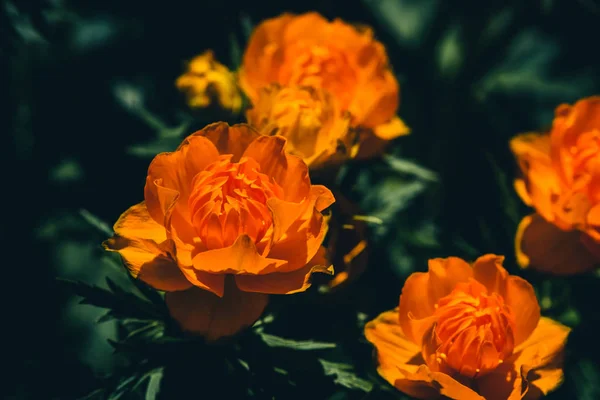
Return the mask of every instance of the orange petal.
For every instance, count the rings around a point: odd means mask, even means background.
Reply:
[[[545,220],[537,213],[523,218],[518,228],[515,238],[517,261],[522,268],[531,267],[540,271],[557,275],[571,275],[591,270],[598,264],[598,260],[588,249],[581,240],[581,232],[576,230],[570,231],[563,231]]]
[[[400,136],[406,135],[410,133],[410,129],[399,117],[395,116],[390,120],[386,123],[378,125],[373,129],[374,134],[379,138],[383,140],[391,140],[396,138]]]
[[[258,132],[253,128],[246,124],[238,124],[230,126],[226,123],[222,122],[218,122],[206,126],[200,133],[205,137],[212,142],[220,154],[232,154],[231,162],[239,162],[246,149],[250,143],[260,136]]]
[[[503,298],[510,309],[515,322],[515,330],[514,334],[515,344],[517,346],[527,339],[537,326],[540,318],[540,307],[534,290],[531,284],[525,280],[517,276],[509,276],[506,282],[506,293]]]
[[[405,391],[405,388],[413,388],[417,385],[421,387],[428,386],[435,390],[436,396],[431,396],[430,392],[424,392],[423,389],[416,393],[417,397],[421,392],[427,395],[419,398],[439,398],[440,395],[450,399],[461,400],[487,400],[476,392],[464,385],[445,373],[439,372],[433,372],[425,365],[421,365],[416,373],[405,373],[406,379],[402,380],[396,381],[395,386],[400,390]]]
[[[250,274],[252,275],[270,273],[287,263],[287,261],[269,258],[265,258],[260,256],[251,238],[246,235],[240,235],[232,246],[228,247],[200,252],[193,256],[193,266],[196,270],[213,274]]]
[[[220,338],[233,335],[251,325],[260,317],[268,302],[268,295],[257,293],[248,293],[239,290],[231,278],[226,284],[225,295],[221,298],[210,292],[197,288],[193,288],[183,291],[166,293],[165,300],[171,315],[179,324],[184,331],[203,336],[208,341],[214,341]]]
[[[235,280],[238,287],[242,290],[250,292],[256,292],[274,294],[291,294],[306,291],[311,285],[310,279],[312,274],[318,272],[333,275],[333,269],[325,259],[325,248],[320,248],[320,250],[307,265],[292,272],[276,272],[268,274],[258,275],[236,275]]]
[[[423,335],[428,327],[418,323],[418,321],[429,320],[428,317],[432,316],[435,310],[434,303],[430,301],[428,292],[429,278],[429,273],[416,272],[410,275],[405,282],[400,298],[399,307],[399,323],[406,337],[416,344],[420,344]]]
[[[162,223],[165,215],[165,206],[175,197],[175,193],[179,193],[179,197],[176,199],[181,213],[186,215],[188,198],[193,177],[207,166],[218,159],[219,153],[211,141],[201,136],[204,130],[200,130],[187,137],[174,152],[159,153],[152,161],[148,170],[148,175],[144,192],[145,198],[151,215],[157,222]],[[158,192],[161,187],[166,189],[165,193]],[[168,200],[164,201],[166,196]]]
[[[188,281],[195,286],[201,289],[209,291],[220,297],[223,297],[225,288],[225,279],[226,275],[214,274],[196,270],[192,267],[188,268],[180,268],[180,270],[185,276]]]
[[[309,221],[297,221],[289,227],[288,231],[280,241],[273,243],[268,255],[269,258],[278,259],[287,261],[286,265],[280,265],[279,272],[290,272],[302,267],[313,258],[321,246],[328,229],[326,219],[319,213],[315,213]]]
[[[115,236],[104,242],[103,246],[106,250],[118,252],[121,256],[125,265],[133,276],[160,290],[171,291],[187,289],[192,285],[181,272],[172,256],[172,246],[167,240],[164,227],[156,223],[150,216],[144,202],[133,206],[122,214],[114,226]]]
[[[561,383],[563,378],[562,367],[564,348],[570,328],[543,316],[539,321],[538,325],[528,339],[516,347],[512,357],[496,370],[485,376],[478,378],[477,383],[480,393],[488,399],[508,399],[513,400],[522,399],[526,392],[525,398],[530,399],[538,398],[557,388]]]
[[[506,280],[508,276],[508,272],[502,266],[505,257],[492,254],[488,254],[478,258],[473,264],[473,278],[483,284],[486,288],[489,294],[495,292],[504,297],[506,293]]]
[[[510,146],[518,161],[524,176],[524,184],[516,183],[522,187],[517,187],[517,192],[526,204],[531,204],[535,206],[536,210],[546,218],[550,219],[554,218],[554,207],[553,203],[554,195],[561,192],[561,188],[558,176],[553,168],[550,156],[550,135],[533,133],[526,133],[513,138],[510,142]]]
[[[309,196],[311,187],[307,166],[301,158],[289,154],[284,151],[286,140],[283,136],[262,136],[250,143],[243,156],[255,159],[260,165],[260,171],[270,177],[284,189],[285,196],[284,200],[296,203],[300,202]]]
[[[429,268],[429,283],[427,288],[430,302],[432,306],[441,298],[449,294],[459,282],[465,282],[473,276],[473,271],[470,265],[463,260],[457,257],[448,257],[444,258],[431,259],[428,264]]]
[[[398,316],[399,311],[397,307],[396,309],[384,312],[376,318],[365,325],[364,332],[366,339],[373,344],[377,353],[378,367],[377,369],[379,374],[392,385],[398,380],[405,378],[405,376],[399,369],[399,367],[409,372],[414,373],[417,371],[419,366],[423,364],[420,347],[405,335],[399,323]]]

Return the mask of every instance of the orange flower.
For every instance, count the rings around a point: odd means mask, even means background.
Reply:
[[[133,206],[122,215],[114,226],[115,236],[104,243],[106,250],[119,252],[132,275],[159,290],[166,291],[166,303],[172,315],[185,330],[201,334],[209,341],[231,335],[255,322],[267,304],[267,294],[289,294],[307,290],[312,272],[332,272],[325,259],[322,243],[328,225],[321,212],[335,201],[328,188],[311,184],[306,164],[299,158],[284,152],[286,140],[281,136],[263,137],[246,125],[229,126],[225,123],[214,123],[186,138],[176,151],[157,155],[150,165],[145,187],[145,201]]]
[[[349,130],[349,113],[343,114],[340,110],[337,100],[327,91],[310,87],[282,87],[276,83],[261,89],[254,107],[247,111],[247,121],[265,135],[277,134],[286,137],[288,141],[288,151],[301,157],[312,168],[354,156],[356,152],[352,131]]]
[[[519,162],[523,176],[515,181],[515,189],[524,202],[536,209],[536,213],[526,217],[521,221],[516,237],[517,260],[522,267],[530,266],[543,271],[561,275],[571,274],[589,270],[600,263],[600,95],[580,100],[572,106],[563,103],[556,110],[552,128],[548,134],[526,134],[515,137],[509,144]]]
[[[336,99],[343,112],[350,112],[352,126],[369,128],[377,137],[387,140],[409,133],[408,129],[396,115],[399,103],[399,86],[388,64],[388,60],[384,46],[374,39],[371,28],[352,26],[338,19],[330,22],[317,13],[311,12],[300,15],[285,14],[262,22],[253,33],[244,55],[239,77],[241,87],[255,105],[259,101],[260,90],[272,83],[278,83],[284,86],[308,86],[328,90]]]
[[[398,308],[383,313],[365,326],[365,336],[377,349],[379,374],[398,389],[412,396],[423,399],[431,399],[443,396],[453,399],[467,400],[472,399],[520,399],[527,395],[527,399],[538,398],[556,388],[562,381],[562,352],[570,329],[548,318],[540,317],[540,309],[532,286],[520,277],[510,276],[501,265],[505,257],[489,254],[477,259],[472,266],[459,258],[431,259],[428,273],[414,273],[405,281]]]
[[[209,50],[197,56],[189,62],[187,71],[177,79],[176,86],[187,95],[188,103],[191,108],[205,108],[212,104],[217,103],[223,108],[235,112],[241,111],[242,103],[242,97],[237,85],[235,75],[226,67],[215,60],[213,52]]]

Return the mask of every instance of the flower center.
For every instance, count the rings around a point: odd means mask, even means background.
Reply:
[[[268,199],[274,197],[283,197],[283,189],[264,174],[260,172],[260,165],[253,159],[243,158],[237,163],[230,162],[232,155],[221,155],[219,160],[211,164],[195,176],[192,185],[192,189],[188,203],[193,225],[200,239],[208,249],[222,248],[232,245],[240,234],[246,234],[251,238],[260,250],[266,245],[263,239],[268,239],[266,234],[272,227],[272,218],[271,213],[266,204]]]
[[[505,359],[512,354],[514,347],[514,321],[509,309],[501,296],[496,293],[488,294],[486,288],[474,279],[468,282],[458,284],[452,292],[437,303],[435,314],[437,321],[434,332],[431,338],[435,343],[429,343],[437,349],[434,354],[424,354],[425,360],[429,362],[434,362],[442,368],[447,366],[464,376],[471,377],[480,376],[494,370]]]

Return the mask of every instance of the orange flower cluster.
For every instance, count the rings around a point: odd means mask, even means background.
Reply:
[[[268,294],[289,294],[305,290],[310,284],[310,275],[315,272],[333,273],[321,245],[327,229],[327,222],[321,212],[335,201],[328,188],[311,184],[306,164],[299,158],[285,152],[286,139],[280,136],[261,136],[249,126],[215,123],[187,137],[176,151],[157,155],[149,166],[144,193],[145,201],[133,206],[122,215],[114,226],[115,236],[104,243],[105,249],[119,253],[133,276],[160,290],[166,291],[166,302],[171,314],[185,330],[201,334],[209,341],[231,335],[252,324],[262,313],[267,303]]]
[[[335,163],[348,158],[376,155],[387,141],[409,133],[409,129],[396,115],[399,103],[399,85],[390,68],[384,46],[374,38],[371,28],[350,25],[338,19],[330,22],[317,13],[311,12],[299,15],[285,14],[264,21],[256,27],[246,48],[237,83],[231,79],[231,74],[222,70],[221,65],[212,61],[212,53],[208,53],[212,67],[206,62],[206,55],[199,56],[190,63],[188,72],[179,78],[177,85],[188,93],[190,106],[206,106],[209,83],[224,108],[233,109],[238,102],[231,94],[239,85],[253,105],[247,112],[247,121],[265,135],[279,134],[289,139],[289,151],[302,157],[312,169]]]
[[[521,278],[509,275],[502,265],[504,257],[488,254],[479,258],[471,265],[459,258],[431,259],[428,273],[413,273],[404,284],[398,308],[383,313],[365,326],[365,336],[377,349],[379,374],[398,389],[416,398],[432,399],[442,397],[460,400],[482,399],[493,400],[537,398],[557,387],[562,381],[561,355],[570,329],[548,318],[540,317],[540,309],[532,286]]]
[[[557,107],[551,131],[543,134],[533,133],[525,134],[512,139],[510,146],[519,162],[523,176],[515,181],[515,189],[524,202],[536,209],[536,213],[523,219],[516,234],[516,250],[519,264],[523,267],[529,266],[547,272],[559,275],[573,274],[589,270],[600,264],[600,96],[581,99],[572,106],[564,104]]]

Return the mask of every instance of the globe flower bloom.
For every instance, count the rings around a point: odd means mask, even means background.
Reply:
[[[253,107],[247,111],[247,121],[265,135],[277,134],[286,137],[288,151],[299,156],[313,169],[328,164],[338,162],[355,155],[357,150],[355,134],[349,128],[350,117],[348,113],[342,113],[336,98],[322,88],[304,87],[282,87],[276,83],[260,90],[258,98]]]
[[[149,166],[144,193],[145,200],[124,212],[114,226],[115,236],[104,243],[106,250],[118,252],[132,275],[159,290],[166,291],[165,299],[171,314],[185,330],[202,335],[209,341],[233,334],[250,325],[260,316],[266,305],[268,294],[289,294],[307,290],[312,272],[331,273],[322,244],[328,224],[321,212],[335,201],[331,192],[323,186],[311,184],[306,164],[299,158],[284,152],[286,140],[279,136],[262,136],[247,125],[229,126],[225,123],[215,123],[187,137],[175,152],[158,154]]]
[[[204,108],[216,103],[222,108],[230,111],[236,113],[240,111],[242,106],[242,97],[238,87],[235,75],[225,66],[216,61],[212,51],[208,50],[202,54],[195,57],[188,64],[187,71],[176,80],[176,87],[186,94],[188,103],[191,108]]]
[[[520,165],[522,176],[515,181],[516,191],[526,204],[535,208],[537,212],[522,219],[515,240],[518,263],[523,267],[530,266],[539,270],[559,275],[575,274],[589,270],[600,264],[600,95],[583,99],[572,105],[563,104],[556,108],[552,129],[547,134],[527,133],[511,139],[510,146]]]
[[[538,398],[556,388],[562,381],[562,352],[570,329],[540,315],[540,309],[532,286],[520,277],[510,276],[501,265],[505,257],[489,254],[477,259],[472,266],[457,257],[430,260],[428,273],[413,273],[404,284],[398,308],[383,313],[365,326],[365,336],[377,349],[378,373],[400,391],[420,399],[447,398],[464,400],[477,399],[504,399]]]
[[[349,112],[351,116],[351,126],[365,128],[380,139],[389,140],[408,133],[408,129],[396,115],[399,104],[399,85],[390,68],[384,46],[374,39],[371,28],[352,26],[338,19],[330,22],[317,13],[312,12],[299,15],[285,14],[265,21],[258,25],[249,40],[239,74],[240,86],[254,104],[259,103],[261,89],[273,83],[291,87],[298,86],[321,88],[331,93],[338,103],[342,112]]]

